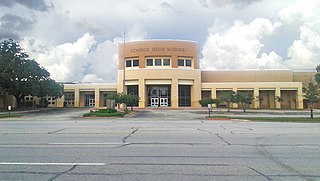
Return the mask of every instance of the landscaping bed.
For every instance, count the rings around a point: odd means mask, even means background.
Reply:
[[[123,117],[128,113],[124,112],[121,112],[114,109],[103,109],[99,110],[92,111],[94,110],[92,110],[88,113],[83,114],[83,117]]]

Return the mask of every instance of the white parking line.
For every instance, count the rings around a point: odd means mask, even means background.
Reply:
[[[68,166],[72,165],[87,166],[103,166],[107,164],[105,163],[48,163],[42,162],[44,163],[38,162],[33,163],[31,162],[0,162],[0,165],[31,165],[48,166]]]
[[[130,143],[48,143],[48,145],[127,145]]]

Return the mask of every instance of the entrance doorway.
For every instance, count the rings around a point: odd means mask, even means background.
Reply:
[[[159,105],[159,98],[151,98],[151,107],[158,107]]]
[[[86,94],[85,97],[85,106],[88,107],[95,107],[95,95],[93,94]]]
[[[170,106],[170,86],[166,85],[167,86],[147,86],[148,94],[148,106],[155,107],[166,107]]]
[[[89,107],[94,107],[95,105],[95,99],[89,99]]]

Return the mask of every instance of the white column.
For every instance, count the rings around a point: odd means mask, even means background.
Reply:
[[[80,92],[78,88],[75,88],[74,93],[74,107],[79,107],[80,99]]]
[[[99,88],[95,88],[95,108],[99,108],[100,106],[100,93]]]
[[[280,87],[276,87],[275,94],[275,99],[278,97],[282,98],[281,97],[281,92]],[[277,109],[281,109],[281,103],[279,101],[275,100],[275,108]]]
[[[253,95],[254,99],[253,104],[254,108],[258,108],[256,109],[260,108],[259,95],[259,88],[254,88]]]

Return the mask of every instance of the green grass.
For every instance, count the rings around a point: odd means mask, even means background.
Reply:
[[[0,119],[3,118],[16,117],[20,117],[21,115],[12,114],[11,112],[10,117],[8,113],[3,113],[1,114],[0,115]]]
[[[237,119],[248,120],[258,122],[288,122],[305,123],[320,123],[320,118],[316,118],[312,119],[309,117],[242,117],[224,116],[210,116],[210,118],[226,118]]]
[[[118,110],[110,109],[104,109],[96,111],[91,111],[88,113],[83,114],[83,117],[122,117],[127,113],[121,112],[116,111]]]

